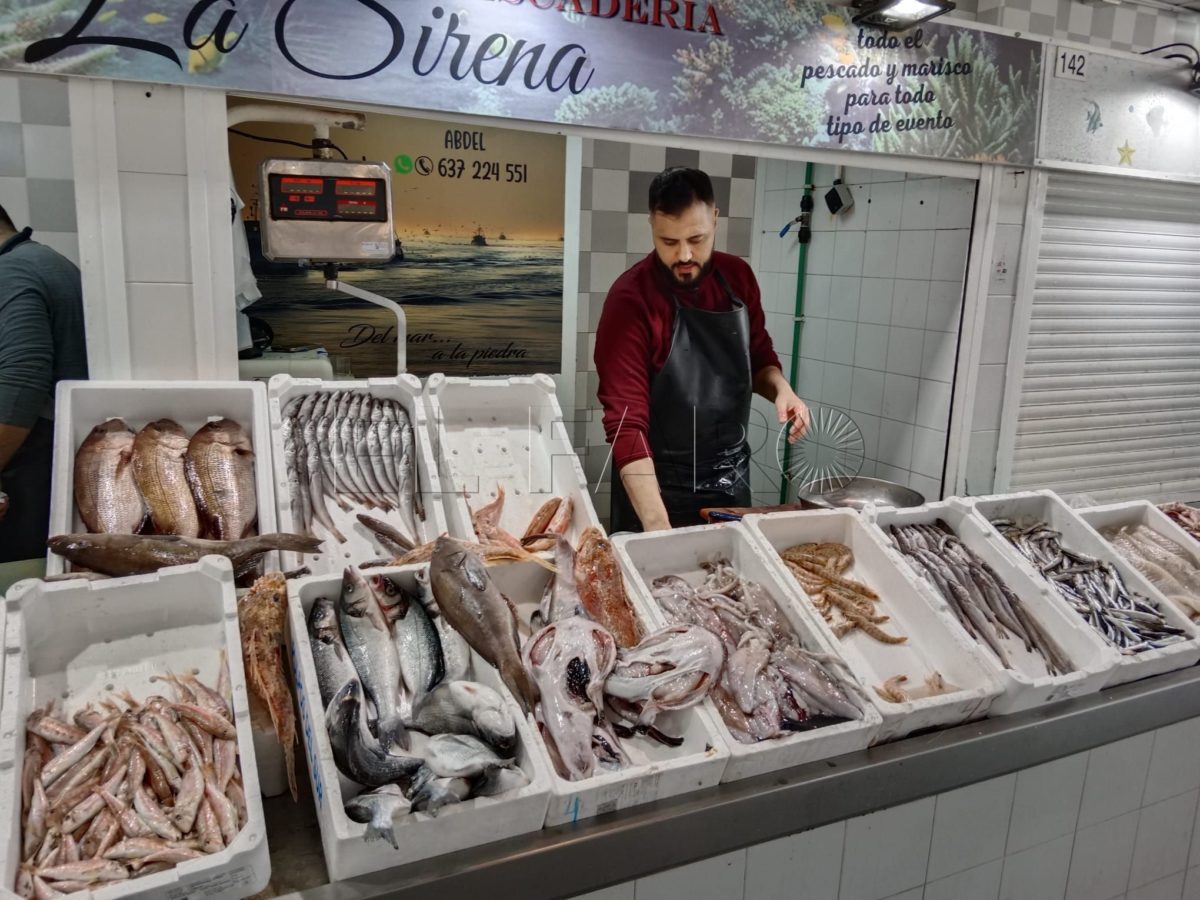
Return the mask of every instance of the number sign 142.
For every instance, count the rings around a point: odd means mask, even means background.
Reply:
[[[1056,60],[1054,72],[1055,77],[1068,78],[1079,80],[1087,80],[1086,68],[1087,64],[1087,54],[1082,52],[1068,49],[1056,48]]]

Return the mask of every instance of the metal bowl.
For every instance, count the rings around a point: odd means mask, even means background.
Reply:
[[[926,501],[922,494],[905,486],[880,479],[859,476],[852,479],[838,478],[823,479],[801,487],[798,491],[799,497],[820,507],[827,508],[849,508],[860,510],[870,503],[880,506],[904,508],[922,505]]]

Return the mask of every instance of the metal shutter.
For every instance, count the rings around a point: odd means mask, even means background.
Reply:
[[[1017,420],[1011,482],[1013,489],[1047,487],[1063,493],[1085,492],[1098,500],[1200,498],[1200,186],[1082,174],[1051,173],[1048,177],[1044,219],[1038,249],[1034,297]]]

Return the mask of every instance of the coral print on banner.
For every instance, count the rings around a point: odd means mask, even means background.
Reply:
[[[101,0],[69,5],[38,0],[11,0],[0,10],[0,68],[208,86],[541,121],[943,158],[1026,164],[1033,161],[1042,48],[1036,42],[947,25],[926,24],[899,37],[853,25],[849,9],[799,0],[458,0],[454,4],[425,0],[385,3],[374,0],[199,0],[194,5],[132,0]]]

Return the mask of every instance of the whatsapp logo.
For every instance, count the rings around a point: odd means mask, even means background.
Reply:
[[[413,160],[409,155],[403,154],[398,154],[394,160],[394,170],[399,174],[410,174],[413,170]]]

